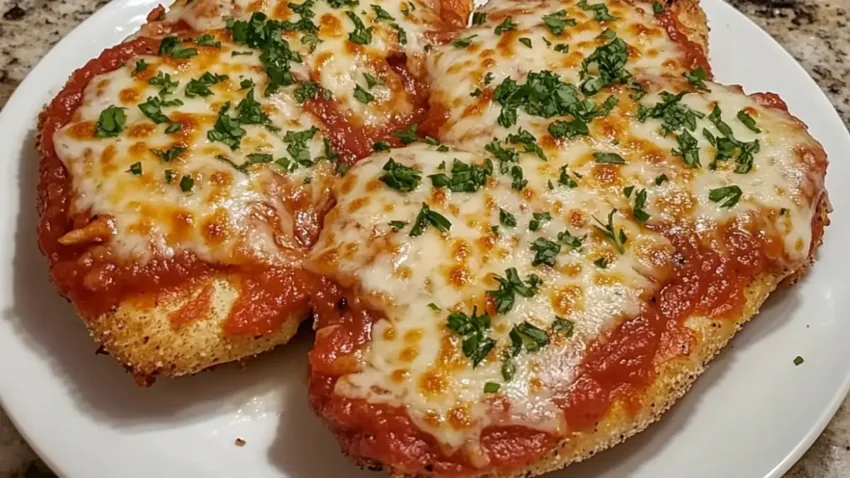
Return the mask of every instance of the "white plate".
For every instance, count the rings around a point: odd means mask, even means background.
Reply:
[[[109,358],[95,355],[92,342],[71,307],[56,295],[47,280],[46,264],[36,248],[34,193],[38,159],[32,147],[36,116],[75,68],[132,33],[157,0],[114,1],[61,41],[24,81],[0,115],[0,335],[0,396],[4,408],[37,452],[61,475],[78,478],[209,476],[294,477],[367,476],[343,459],[333,438],[308,408],[306,396],[306,354],[311,338],[306,332],[294,343],[241,367],[233,365],[179,381],[162,380],[150,389],[141,389]],[[703,0],[711,24],[711,62],[720,81],[745,85],[746,91],[777,91],[823,144],[832,160],[826,182],[836,209],[816,266],[803,282],[792,289],[776,294],[680,403],[662,421],[625,444],[553,477],[746,477],[779,476],[800,457],[826,425],[850,387],[850,281],[846,280],[848,231],[850,224],[850,135],[826,98],[798,64],[764,32],[721,0]],[[800,354],[806,362],[796,368],[792,360]],[[244,448],[233,445],[238,436],[248,441]]]

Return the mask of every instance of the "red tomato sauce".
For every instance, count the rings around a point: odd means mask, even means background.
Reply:
[[[394,147],[401,146],[399,139],[393,136],[394,132],[406,129],[423,121],[427,112],[428,87],[421,79],[414,76],[406,68],[406,55],[395,55],[387,58],[386,68],[399,77],[404,87],[404,91],[412,101],[413,109],[410,113],[392,112],[386,116],[380,126],[368,126],[360,124],[351,111],[341,107],[337,101],[320,97],[305,101],[305,109],[319,117],[326,127],[324,131],[334,148],[349,166],[360,159],[373,153],[373,145],[377,142],[383,141]]]
[[[654,381],[658,364],[671,358],[687,354],[696,342],[696,336],[682,324],[685,318],[697,314],[717,319],[736,316],[745,304],[744,288],[758,275],[782,266],[784,249],[781,239],[767,235],[758,224],[720,226],[716,235],[701,237],[694,233],[665,233],[677,249],[675,270],[671,279],[652,296],[641,314],[624,322],[605,336],[591,343],[575,382],[558,398],[571,431],[590,430],[604,417],[615,401],[623,401],[632,411],[641,405],[641,395]],[[463,452],[446,455],[432,437],[419,430],[404,410],[341,396],[333,393],[337,377],[358,371],[358,354],[370,340],[371,325],[378,318],[357,302],[346,298],[346,293],[339,286],[329,285],[314,300],[317,333],[315,346],[308,356],[311,369],[310,401],[317,413],[328,421],[348,452],[354,456],[390,464],[399,472],[412,473],[430,471],[459,476],[495,470],[516,469],[547,454],[562,438],[523,427],[496,427],[483,430],[482,442],[491,462],[484,468],[474,467]]]

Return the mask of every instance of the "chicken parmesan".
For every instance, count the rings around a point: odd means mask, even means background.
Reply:
[[[337,283],[317,300],[316,346],[311,353],[310,401],[339,437],[346,452],[362,463],[383,465],[397,475],[528,476],[563,467],[642,430],[684,393],[706,364],[781,281],[806,267],[822,233],[825,155],[821,147],[773,95],[744,95],[740,89],[673,77],[635,77],[634,83],[605,90],[616,103],[588,125],[587,134],[564,140],[524,128],[473,153],[425,143],[376,155],[356,166],[334,186],[336,205],[328,214],[318,242],[308,255],[307,268]]]

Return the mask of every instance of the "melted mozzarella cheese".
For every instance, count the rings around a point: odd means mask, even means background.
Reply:
[[[423,177],[441,172],[437,166],[444,160],[449,170],[454,159],[473,164],[483,164],[482,156],[459,152],[440,153],[427,146],[413,146],[374,156],[353,169],[338,187],[337,206],[327,218],[324,233],[309,257],[309,267],[356,289],[369,305],[387,317],[373,325],[370,347],[359,372],[339,379],[336,393],[407,408],[417,425],[437,438],[449,452],[462,448],[475,459],[483,459],[477,437],[486,426],[517,424],[561,435],[566,432],[565,419],[552,398],[570,385],[587,343],[623,319],[639,313],[642,296],[656,289],[657,267],[639,258],[643,250],[671,251],[671,246],[662,236],[645,232],[637,236],[637,228],[617,216],[616,221],[634,236],[635,247],[622,256],[613,252],[611,245],[593,232],[590,216],[605,217],[612,208],[601,195],[580,189],[552,191],[550,196],[528,194],[511,189],[509,180],[491,178],[489,187],[474,194],[432,188],[427,177],[415,191],[401,195],[376,181],[389,158],[422,172]],[[517,297],[511,312],[493,316],[489,335],[499,344],[478,367],[473,368],[460,349],[461,339],[445,325],[448,313],[492,310],[486,299],[486,291],[499,289],[494,275],[504,276],[513,267],[524,281],[533,273],[543,281],[535,297]],[[526,321],[550,333],[552,343],[537,353],[521,353],[515,360],[516,372],[512,381],[502,380],[502,356],[509,349],[511,328]],[[553,240],[564,230],[584,239],[580,248],[563,247],[554,267],[534,266],[531,245],[538,237]],[[451,221],[451,231],[442,235],[432,227],[419,237],[410,237],[411,225],[393,232],[389,221],[413,221],[424,202]],[[535,212],[553,211],[552,219],[533,232],[528,229]],[[561,335],[550,331],[557,317],[574,323],[572,335]],[[499,225],[500,207],[514,216],[518,225],[512,228],[501,225],[496,233],[490,227]],[[502,384],[498,394],[484,394],[488,381]],[[606,270],[593,264],[600,257],[610,261]],[[577,224],[576,213],[587,218]]]
[[[337,205],[327,216],[321,238],[308,257],[308,267],[349,287],[383,318],[374,324],[367,350],[360,356],[360,371],[339,378],[334,393],[405,408],[419,428],[433,435],[448,454],[462,448],[479,466],[487,461],[478,441],[481,431],[491,425],[516,424],[564,436],[569,430],[553,398],[563,394],[573,380],[588,343],[641,311],[642,304],[672,277],[675,248],[661,231],[683,230],[711,234],[722,224],[758,221],[782,238],[789,272],[806,261],[811,240],[811,220],[822,185],[822,165],[807,164],[807,152],[821,149],[800,124],[785,112],[766,107],[736,90],[709,83],[706,89],[685,94],[680,103],[703,115],[695,124],[701,167],[691,169],[675,150],[681,148],[674,133],[663,134],[661,118],[637,119],[639,107],[650,108],[662,100],[662,92],[678,93],[691,87],[684,79],[638,79],[646,95],[636,101],[627,85],[607,91],[619,101],[609,114],[592,122],[589,135],[557,140],[547,134],[548,120],[519,113],[519,126],[536,137],[546,159],[503,140],[501,147],[518,151],[518,163],[508,163],[503,174],[497,157],[485,152],[479,139],[469,139],[473,152],[450,151],[443,153],[422,144],[375,155],[353,168],[334,188]],[[715,171],[708,168],[717,150],[703,137],[702,129],[722,137],[707,115],[716,104],[737,142],[761,141],[748,174],[735,173],[735,160],[719,161]],[[447,316],[455,311],[471,315],[475,309],[492,315],[487,335],[498,344],[476,368],[462,349],[462,338],[448,327]],[[470,164],[494,163],[494,174],[480,191],[470,193],[434,187],[429,175],[450,175],[454,159]],[[505,277],[512,267],[524,282],[534,273],[542,282],[534,297],[515,296],[515,305],[508,313],[497,313],[486,292],[499,289],[495,276]],[[516,374],[506,381],[501,370],[511,343],[510,330],[526,321],[548,333],[551,343],[538,352],[522,352],[514,360]],[[389,158],[419,171],[423,180],[413,191],[403,193],[380,182]],[[452,222],[450,230],[442,233],[430,225],[421,236],[409,235],[423,203]],[[536,255],[533,244],[542,239],[561,243],[553,266],[533,265]],[[733,207],[725,207],[710,198],[710,191],[734,185],[744,192]],[[622,254],[598,227],[608,223],[609,213],[615,235],[624,241]],[[635,218],[636,196],[642,192],[647,196],[642,208],[649,217],[644,226]],[[567,337],[552,329],[558,317],[573,322],[573,333]],[[741,109],[751,115],[761,133],[750,131],[736,115]],[[593,153],[617,154],[626,164],[600,163]],[[528,184],[518,191],[510,169],[519,165]],[[571,247],[557,236],[565,231],[582,239],[581,247]],[[509,227],[500,218],[501,209],[516,217],[516,227]],[[484,393],[487,383],[499,384],[498,393]],[[406,221],[401,229],[391,227],[391,221]],[[549,213],[551,220],[541,220],[539,213]],[[537,218],[540,228],[530,225]]]
[[[314,48],[303,40],[304,32],[285,32],[284,36],[293,51],[297,52],[303,57],[303,66],[312,72],[313,79],[332,94],[335,103],[349,112],[348,116],[356,123],[374,127],[382,126],[389,118],[408,115],[413,111],[414,103],[405,78],[394,71],[387,60],[396,56],[406,61],[407,69],[417,78],[424,74],[424,58],[426,49],[431,47],[433,34],[438,33],[443,27],[440,19],[428,5],[418,0],[400,2],[377,0],[356,7],[346,6],[335,8],[326,1],[316,1],[311,8],[314,13],[312,21],[319,28],[315,35],[320,42]],[[262,12],[272,19],[294,21],[302,18],[289,7],[293,2],[286,0],[259,2],[243,0],[230,1],[216,0],[181,1],[174,5],[166,15],[166,22],[184,21],[202,31],[217,28],[225,28],[227,18],[248,20],[254,12]],[[355,22],[348,16],[349,12],[354,14],[371,33],[371,40],[366,45],[353,43],[349,39],[349,34],[355,31]],[[375,97],[367,103],[359,101],[353,94],[358,86]],[[371,88],[365,80],[364,72],[381,80],[383,84]]]
[[[488,18],[484,24],[467,29],[459,36],[470,39],[468,47],[460,48],[451,43],[437,47],[427,60],[431,85],[431,103],[447,113],[441,132],[441,140],[465,148],[470,148],[469,139],[501,136],[502,129],[495,127],[500,108],[492,99],[494,90],[507,78],[522,83],[529,72],[556,71],[565,82],[578,86],[581,79],[582,62],[598,48],[611,42],[614,34],[628,45],[628,59],[625,69],[635,75],[670,75],[678,77],[693,68],[681,44],[672,41],[654,16],[649,3],[614,0],[587,3],[607,6],[614,20],[601,22],[596,20],[593,12],[580,8],[578,0],[545,0],[523,3],[506,0],[493,0],[479,10]],[[563,26],[563,32],[556,35],[543,18],[562,11],[566,14],[554,21],[574,20],[576,24]],[[516,25],[515,29],[495,33],[508,17]],[[596,72],[592,64],[589,71]]]
[[[187,60],[148,56],[136,57],[120,68],[92,79],[71,122],[54,135],[56,151],[72,177],[73,193],[71,216],[105,215],[113,218],[115,231],[109,242],[117,256],[142,263],[154,257],[170,257],[179,252],[190,252],[205,261],[233,264],[249,260],[267,263],[287,263],[311,242],[309,227],[327,207],[329,186],[335,173],[329,161],[317,161],[313,167],[294,163],[285,134],[305,131],[318,125],[300,106],[288,91],[265,98],[262,93],[268,81],[256,55],[231,56],[236,46],[223,41],[221,48],[197,47],[201,53]],[[270,126],[243,124],[244,134],[237,149],[209,138],[223,104],[231,104],[228,116],[235,118],[237,107],[251,92],[268,117]],[[179,132],[165,133],[170,123],[157,124],[144,115],[139,105],[157,96],[163,86],[148,82],[161,73],[179,84],[172,93],[163,95],[163,101],[181,100],[182,104],[160,108],[170,121],[181,126]],[[100,114],[110,106],[122,107],[127,123],[116,137],[97,137],[95,131]],[[187,96],[188,83],[207,72],[228,78],[209,87],[210,96]],[[321,132],[303,143],[313,162],[325,153]],[[282,162],[247,166],[247,162],[258,153]],[[185,148],[170,161],[156,155],[154,151],[166,152],[170,148]],[[137,62],[147,63],[147,68],[135,74]],[[242,87],[243,80],[257,86]],[[279,163],[290,163],[288,170]]]

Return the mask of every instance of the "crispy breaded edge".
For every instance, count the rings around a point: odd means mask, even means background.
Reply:
[[[704,12],[701,8],[698,0],[666,0],[667,6],[678,20],[681,25],[686,30],[682,32],[686,35],[689,40],[701,46],[707,59],[709,55],[708,36],[710,30],[708,25],[706,16]]]
[[[289,341],[295,334],[300,324],[309,314],[307,308],[286,318],[278,329],[268,335],[228,335],[222,329],[238,293],[227,277],[217,277],[175,297],[166,295],[155,298],[135,297],[121,302],[114,310],[93,318],[82,317],[92,336],[101,347],[101,351],[113,356],[134,377],[139,385],[150,385],[158,375],[173,378],[196,373],[219,364],[251,358]],[[206,284],[212,284],[214,290],[210,308],[206,314],[182,325],[175,325],[169,315],[203,292]]]
[[[528,478],[556,470],[587,459],[626,440],[660,419],[691,387],[699,376],[705,371],[709,363],[729,342],[745,323],[755,316],[766,299],[780,284],[789,284],[797,281],[807,272],[813,262],[814,253],[811,259],[787,275],[765,274],[755,279],[745,290],[746,301],[742,311],[736,318],[710,319],[693,315],[685,321],[685,325],[694,332],[697,339],[696,347],[687,355],[666,361],[657,367],[655,380],[643,394],[641,408],[635,413],[630,413],[623,402],[615,402],[603,419],[591,430],[579,432],[561,441],[543,458],[519,470],[478,475],[478,478]],[[821,221],[824,227],[828,225],[829,202],[825,194],[815,211],[815,221]],[[398,478],[421,478],[439,475],[433,473],[399,474],[390,471],[391,476]],[[359,459],[356,464],[364,468],[378,470],[383,467],[377,462]],[[822,243],[822,236],[812,245],[815,251]]]

